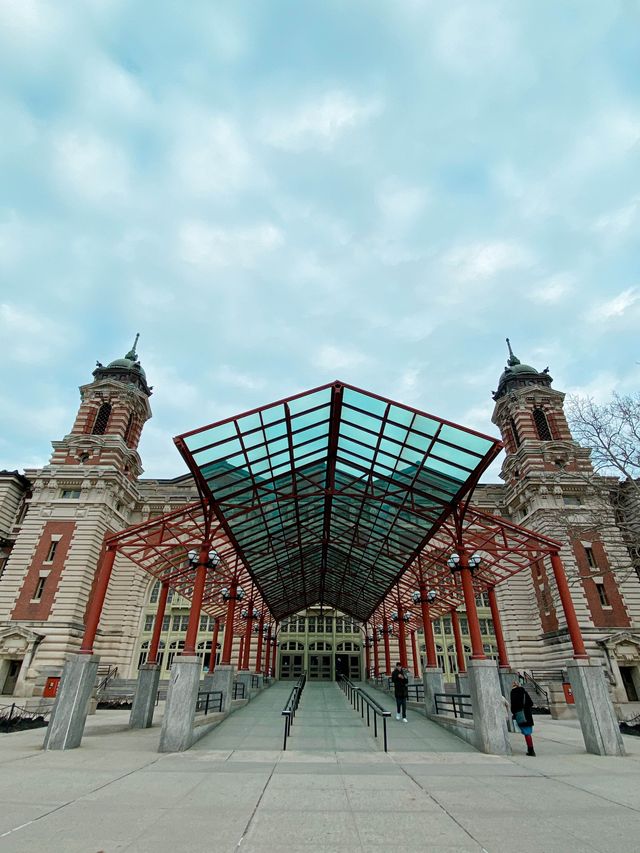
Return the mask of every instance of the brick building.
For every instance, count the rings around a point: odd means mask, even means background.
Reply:
[[[41,469],[0,472],[0,693],[27,696],[40,694],[46,676],[60,672],[67,653],[78,651],[96,568],[107,535],[182,506],[198,497],[190,475],[168,480],[144,478],[138,446],[144,424],[151,416],[151,390],[134,347],[125,357],[95,368],[92,381],[80,388],[81,404],[69,435],[54,442],[51,461]],[[562,557],[571,581],[571,591],[589,653],[602,660],[617,705],[626,707],[640,698],[640,578],[633,566],[612,506],[604,512],[594,491],[589,451],[574,442],[563,409],[564,395],[552,387],[552,376],[520,362],[512,352],[495,394],[494,424],[499,428],[506,449],[500,483],[478,485],[472,499],[477,506],[564,542]],[[514,669],[530,671],[560,670],[571,657],[570,643],[552,582],[541,563],[530,573],[518,574],[497,589],[507,647]],[[96,644],[101,660],[131,679],[146,656],[159,588],[133,565],[118,555]],[[299,616],[295,638],[291,619],[281,637],[278,672],[285,677],[297,670],[294,651],[306,668],[317,667],[317,678],[333,677],[338,653],[360,654],[364,638],[342,614],[312,609]],[[184,639],[189,603],[174,595],[165,613],[161,647],[163,670],[166,674]],[[448,677],[455,675],[456,661],[450,623],[445,616],[434,626],[439,660]],[[205,667],[213,651],[210,617],[202,616],[197,646]],[[493,655],[495,644],[487,602],[479,602],[487,655]],[[464,645],[468,648],[463,616],[460,620]],[[332,619],[331,637],[327,637],[326,619]],[[335,634],[337,624],[349,628]]]

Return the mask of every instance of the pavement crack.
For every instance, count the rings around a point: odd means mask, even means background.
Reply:
[[[265,783],[256,803],[242,832],[242,834],[236,846],[236,850],[240,847],[252,823],[269,784],[277,767],[280,762],[281,756],[279,756],[274,765]]]

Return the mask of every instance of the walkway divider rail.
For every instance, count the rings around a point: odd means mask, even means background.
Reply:
[[[408,699],[411,701],[420,702],[424,701],[424,685],[421,681],[408,685]]]
[[[245,686],[244,682],[233,682],[233,700],[240,699],[245,699]]]
[[[473,710],[470,695],[466,694],[444,693],[434,693],[435,713],[442,715],[453,715],[455,718],[468,719],[473,719]]]
[[[287,742],[295,716],[306,681],[306,673],[303,673],[298,680],[292,689],[281,713],[285,717],[284,726],[284,735],[283,750],[286,752]]]
[[[222,712],[223,696],[223,691],[203,691],[198,693],[196,701],[196,712],[203,711],[206,716],[211,711]]]
[[[387,719],[391,716],[391,712],[385,709],[372,697],[361,688],[343,676],[341,676],[338,683],[355,710],[361,714],[361,718],[364,719],[366,707],[367,726],[370,727],[371,717],[373,717],[374,737],[378,737],[378,716],[382,719],[384,752],[388,752],[387,723]]]

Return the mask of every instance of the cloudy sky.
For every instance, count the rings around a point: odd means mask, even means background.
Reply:
[[[45,464],[52,441],[69,432],[78,403],[78,385],[89,381],[96,362],[123,356],[140,330],[140,358],[154,387],[153,416],[140,445],[147,476],[172,476],[184,470],[171,439],[177,433],[337,378],[493,434],[491,396],[506,358],[506,334],[522,360],[552,371],[555,387],[605,398],[614,390],[637,389],[640,354],[640,6],[633,0],[467,0],[310,0],[156,1],[140,0],[0,0],[0,469]]]

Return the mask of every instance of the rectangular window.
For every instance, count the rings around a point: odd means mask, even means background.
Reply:
[[[181,631],[186,631],[188,627],[189,619],[189,615],[182,615],[181,620]]]
[[[164,632],[169,630],[170,622],[170,618],[171,618],[168,614],[163,617],[162,627],[162,631]]]
[[[447,634],[451,634],[452,632],[452,625],[451,618],[449,617],[444,617],[443,619],[444,633]]]
[[[301,616],[298,620],[297,629],[299,633],[304,633],[305,631],[305,618]]]
[[[341,618],[336,618],[335,623],[335,627],[336,633],[344,633],[344,620]]]
[[[439,621],[434,622],[434,629],[435,633],[440,634],[442,633],[442,625],[441,621],[437,620]]]
[[[468,621],[467,617],[463,616],[459,618],[461,633],[467,635],[469,634],[469,630]]]
[[[578,506],[582,504],[582,501],[580,497],[573,495],[563,495],[563,503],[567,506]]]
[[[199,630],[202,631],[206,631],[208,628],[208,616],[204,615],[200,615],[200,621]]]
[[[316,631],[316,617],[309,617],[308,620],[308,632],[311,633],[315,633]]]
[[[47,578],[46,576],[39,578],[33,596],[33,600],[41,600],[46,582]]]
[[[81,489],[63,489],[61,493],[61,498],[66,499],[80,499]]]
[[[173,616],[172,625],[172,630],[175,631],[179,631],[180,629],[180,621],[181,617],[179,615],[175,615]]]
[[[590,568],[599,568],[592,548],[588,546],[583,546],[587,557],[587,561]]]
[[[53,562],[55,555],[59,542],[60,541],[56,539],[51,541],[45,560],[45,562]]]
[[[325,632],[328,633],[332,633],[333,629],[333,617],[325,617]]]
[[[596,587],[598,594],[600,603],[602,607],[610,607],[610,603],[606,591],[604,583],[596,583]]]
[[[153,628],[154,618],[154,614],[147,614],[145,617],[144,631],[151,631]]]

